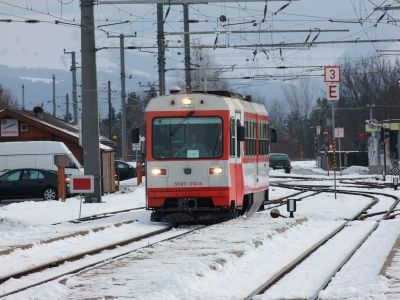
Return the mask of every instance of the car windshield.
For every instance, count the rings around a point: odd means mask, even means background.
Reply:
[[[187,159],[208,158],[217,158],[222,156],[222,119],[218,117],[192,117],[188,116],[183,118],[176,117],[170,118],[157,118],[153,120],[153,156],[158,159],[168,159],[183,158]]]
[[[270,156],[270,160],[272,161],[283,160],[288,160],[288,156],[284,154],[271,154]]]

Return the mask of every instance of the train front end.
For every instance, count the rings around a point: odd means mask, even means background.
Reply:
[[[152,220],[176,223],[235,217],[236,210],[231,191],[229,156],[229,110],[218,97],[201,94],[176,94],[152,99],[146,109],[147,137],[146,141],[147,173],[146,188],[147,208],[152,210]]]

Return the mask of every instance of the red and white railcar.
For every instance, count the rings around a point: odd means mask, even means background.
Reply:
[[[247,101],[243,96],[226,92],[211,92],[207,93],[173,94],[151,99],[146,109],[146,155],[147,173],[146,188],[147,208],[153,210],[152,221],[189,221],[195,219],[217,219],[234,217],[250,209],[256,211],[264,200],[268,200],[269,181],[268,176],[269,165],[267,156],[269,146],[268,113],[263,105]]]

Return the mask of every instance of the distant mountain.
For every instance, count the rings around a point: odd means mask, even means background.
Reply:
[[[11,92],[18,100],[20,107],[22,107],[22,84],[25,88],[25,108],[30,109],[38,105],[43,105],[45,111],[52,113],[53,109],[53,85],[52,76],[55,75],[56,85],[56,113],[59,118],[65,115],[66,105],[65,97],[67,93],[69,94],[70,112],[72,112],[72,76],[71,72],[60,69],[30,68],[17,68],[0,65],[0,85],[10,90]],[[98,89],[99,109],[101,116],[106,116],[108,109],[107,81],[111,80],[112,98],[112,102],[113,106],[117,111],[120,110],[120,79],[119,72],[98,72]],[[143,71],[143,75],[135,75],[131,78],[126,78],[126,92],[139,91],[143,89],[138,82],[145,83],[150,81],[148,76]],[[81,78],[80,72],[78,69],[77,76],[77,82],[80,86]],[[80,104],[80,87],[78,85],[78,101]]]
[[[35,106],[42,105],[45,111],[52,113],[53,109],[52,99],[53,95],[52,76],[55,75],[56,83],[56,113],[59,118],[65,115],[66,106],[65,95],[69,94],[70,111],[72,114],[72,76],[71,72],[64,69],[31,68],[11,67],[0,65],[0,84],[4,87],[10,90],[13,95],[18,99],[20,106],[22,106],[22,85],[25,85],[25,107],[30,110]],[[257,81],[246,87],[230,84],[232,91],[240,93],[244,95],[252,95],[254,100],[266,103],[267,109],[269,104],[276,100],[285,102],[283,91],[283,85],[296,84],[296,81],[290,82],[269,81],[261,82]],[[101,117],[106,117],[108,110],[107,80],[111,80],[112,96],[112,105],[116,111],[120,111],[120,79],[119,72],[105,72],[100,71],[98,74],[98,89],[99,109]],[[158,81],[157,75],[139,71],[134,72],[134,77],[126,79],[126,92],[141,92],[148,89],[143,85]],[[175,85],[174,78],[167,78],[167,92],[170,86]],[[77,81],[79,86],[81,80],[80,69],[78,69],[77,76]],[[78,95],[79,108],[81,104],[80,92],[80,88],[78,85]]]

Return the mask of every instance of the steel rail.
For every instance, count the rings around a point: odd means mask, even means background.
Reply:
[[[376,223],[354,247],[338,265],[328,276],[310,299],[317,299],[319,292],[326,288],[333,277],[349,260],[379,226],[381,221],[390,218],[390,214],[394,211],[400,201],[400,198],[392,195],[378,192],[372,192],[364,193],[356,191],[351,191],[339,190],[338,193],[341,193],[365,196],[374,199],[355,216],[351,219],[347,221],[310,248],[278,272],[271,277],[262,285],[255,290],[248,296],[244,299],[250,299],[255,296],[263,293],[289,273],[308,258],[311,254],[315,252],[341,231],[351,222],[355,220],[359,220],[365,211],[369,209],[376,204],[380,200],[375,195],[379,195],[394,198],[394,202],[390,207]],[[320,192],[332,192],[335,190],[323,188]],[[304,189],[303,185],[300,189]],[[314,188],[309,190],[314,190]]]
[[[44,264],[27,269],[23,271],[12,274],[6,276],[0,277],[0,284],[12,278],[18,278],[45,270],[49,268],[56,267],[64,263],[78,260],[88,255],[92,255],[97,254],[105,250],[108,250],[123,246],[165,233],[171,230],[174,226],[169,226],[162,229],[139,236],[93,249],[48,262]],[[1,298],[11,295],[42,284],[59,278],[68,275],[76,273],[85,269],[91,267],[104,263],[112,259],[115,259],[132,253],[141,249],[147,248],[159,243],[177,238],[188,234],[199,229],[204,228],[204,226],[202,226],[174,236],[163,239],[129,251],[116,255],[111,255],[105,259],[103,258],[95,262],[58,274],[46,279],[39,281],[0,295]]]
[[[58,225],[66,222],[69,223],[78,223],[96,220],[105,218],[117,215],[117,214],[132,211],[146,209],[146,207],[136,207],[138,208],[134,208],[121,210],[109,212],[101,213],[80,218],[66,221],[54,223],[50,224],[53,225]]]

